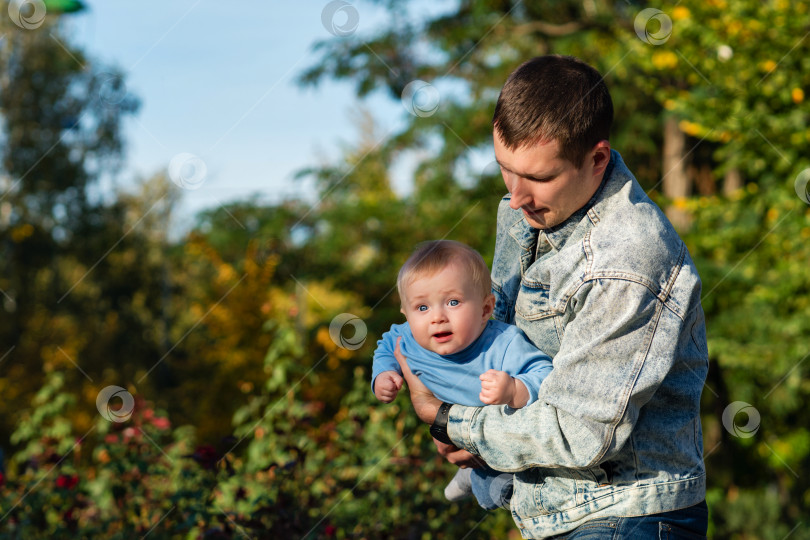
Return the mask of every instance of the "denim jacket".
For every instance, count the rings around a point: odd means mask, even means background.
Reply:
[[[496,248],[492,272],[496,319],[519,326],[536,346],[553,357],[553,370],[541,386],[538,401],[519,410],[501,406],[451,408],[447,433],[457,445],[479,455],[494,469],[516,473],[511,511],[524,538],[540,538],[569,531],[591,520],[608,516],[638,516],[684,508],[701,502],[705,496],[705,475],[700,418],[700,398],[708,368],[705,322],[700,300],[701,282],[686,247],[660,209],[650,200],[614,150],[601,185],[589,203],[560,225],[543,231],[530,227],[520,210],[509,209],[509,195],[502,200],[498,211]]]

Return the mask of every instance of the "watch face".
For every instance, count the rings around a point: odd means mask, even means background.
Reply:
[[[434,421],[435,424],[441,423],[441,425],[446,425],[448,420],[449,415],[449,411],[452,406],[452,404],[444,402],[440,406]]]
[[[445,428],[444,427],[440,427],[436,425],[432,425],[429,430],[431,435],[437,440],[446,444],[452,444],[452,441],[450,440]]]

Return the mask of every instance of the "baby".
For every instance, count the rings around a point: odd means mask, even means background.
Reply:
[[[401,350],[414,374],[440,399],[446,402],[470,406],[499,405],[520,408],[536,400],[541,383],[552,369],[551,358],[536,348],[516,326],[490,319],[495,305],[488,268],[481,255],[470,247],[455,241],[440,240],[421,243],[399,271],[397,285],[401,301],[401,311],[407,319],[406,323],[393,325],[378,342],[373,361],[372,389],[378,400],[391,403],[404,383],[394,353],[399,337]],[[460,469],[445,490],[446,497],[452,501],[463,499],[473,493],[483,508],[508,507],[512,481],[504,482],[505,475],[489,468],[476,469]]]

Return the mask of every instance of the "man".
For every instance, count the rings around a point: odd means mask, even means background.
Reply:
[[[501,201],[492,276],[496,319],[519,326],[538,348],[552,355],[554,369],[541,386],[538,401],[518,411],[504,406],[470,407],[439,403],[409,371],[402,355],[398,355],[417,415],[431,426],[440,453],[460,466],[474,465],[477,455],[495,470],[516,473],[511,510],[525,538],[659,538],[703,538],[706,532],[705,477],[699,407],[708,364],[704,317],[700,302],[700,279],[686,248],[660,209],[648,198],[607,139],[614,114],[610,95],[598,71],[571,57],[545,56],[528,61],[511,74],[500,94],[493,120],[495,153],[509,194]]]

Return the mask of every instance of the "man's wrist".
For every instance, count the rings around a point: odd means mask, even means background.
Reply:
[[[430,427],[430,434],[437,440],[446,444],[453,444],[448,435],[447,430],[447,426],[449,418],[449,411],[453,404],[451,403],[443,402],[440,406],[432,425]]]

